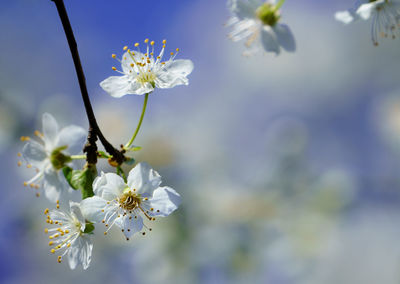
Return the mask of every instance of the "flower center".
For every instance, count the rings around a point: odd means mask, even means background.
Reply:
[[[263,23],[264,24],[270,26],[275,26],[278,21],[279,21],[280,17],[277,10],[275,8],[272,4],[268,3],[265,3],[256,9],[256,15]]]
[[[50,155],[50,159],[51,163],[56,170],[58,170],[62,169],[65,165],[67,163],[71,162],[71,157],[63,154],[62,151],[66,149],[67,149],[68,146],[61,146],[55,149],[54,149]]]
[[[141,73],[136,77],[137,81],[143,85],[146,83],[150,83],[153,87],[153,88],[155,87],[155,83],[156,75],[150,70],[146,71],[139,72]]]
[[[140,196],[131,192],[127,192],[122,195],[119,200],[119,203],[122,208],[128,211],[131,211],[139,207],[141,203],[141,199]]]

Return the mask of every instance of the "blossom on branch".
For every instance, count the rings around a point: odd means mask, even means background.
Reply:
[[[70,268],[75,269],[78,265],[82,265],[85,270],[89,267],[93,245],[91,237],[94,226],[88,222],[86,225],[85,217],[82,213],[79,204],[80,203],[70,202],[70,211],[64,211],[59,209],[50,211],[46,208],[45,213],[47,217],[46,221],[48,224],[56,226],[50,229],[45,228],[45,233],[49,235],[49,246],[54,247],[49,251],[53,254],[60,250],[64,250],[63,254],[58,256],[58,262],[61,263],[63,255],[67,255]]]
[[[71,162],[70,154],[76,154],[80,152],[83,146],[86,135],[86,131],[82,128],[74,125],[68,126],[59,131],[58,123],[50,113],[44,113],[42,119],[42,129],[43,133],[35,130],[35,134],[39,141],[36,141],[28,137],[22,136],[21,141],[28,141],[23,148],[22,153],[28,168],[34,168],[37,174],[23,185],[38,189],[42,186],[46,197],[53,202],[60,200],[60,196],[68,190],[69,186],[65,179],[61,170],[67,163]]]
[[[156,88],[171,88],[180,85],[188,85],[189,81],[187,77],[193,70],[193,64],[191,60],[175,59],[179,49],[176,49],[176,53],[171,52],[169,60],[162,61],[165,51],[166,40],[162,41],[163,46],[158,56],[154,56],[154,41],[149,42],[148,38],[144,41],[146,46],[146,52],[142,53],[139,47],[139,42],[134,45],[137,50],[133,51],[126,46],[124,48],[125,52],[120,61],[114,53],[112,57],[120,62],[122,70],[118,70],[113,66],[113,70],[121,74],[123,76],[111,76],[100,83],[101,87],[112,96],[118,98],[130,94],[142,95],[150,93]]]
[[[358,0],[356,3],[354,8],[344,11],[335,12],[335,19],[346,24],[353,22],[360,19],[365,20],[372,19],[371,36],[373,44],[378,46],[378,40],[379,36],[385,38],[389,36],[394,39],[396,30],[400,24],[400,2],[396,0]]]
[[[113,173],[104,173],[94,181],[93,188],[95,196],[84,199],[81,203],[81,207],[82,211],[89,221],[97,223],[103,223],[106,227],[105,235],[114,224],[119,227],[127,239],[136,232],[140,232],[144,228],[151,230],[143,222],[143,217],[153,222],[156,217],[166,217],[178,208],[181,201],[180,195],[173,189],[169,187],[160,187],[161,181],[161,176],[146,163],[139,163],[130,172],[127,179],[127,183],[119,176]]]
[[[232,15],[226,26],[232,26],[233,30],[227,35],[234,41],[238,41],[246,38],[245,44],[248,50],[243,55],[251,55],[263,49],[267,52],[272,52],[278,55],[282,48],[289,52],[294,52],[296,49],[295,39],[290,29],[287,25],[279,23],[281,17],[279,12],[279,8],[276,4],[276,0],[271,0],[267,2],[260,0],[229,0],[228,5]]]

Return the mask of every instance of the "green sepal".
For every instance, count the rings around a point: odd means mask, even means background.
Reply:
[[[66,166],[62,168],[62,169],[64,176],[66,179],[69,185],[75,190],[79,189],[77,188],[79,187],[76,187],[74,183],[71,182],[72,177],[73,173],[74,170],[70,167]]]
[[[70,156],[66,155],[65,155],[61,152],[69,147],[67,146],[61,146],[56,148],[51,152],[50,159],[52,165],[55,169],[59,170],[65,167],[65,164],[71,162],[72,160]]]
[[[88,234],[93,234],[93,232],[95,228],[96,227],[92,224],[94,223],[88,222],[85,225],[85,231],[84,229],[83,233]]]
[[[132,152],[137,151],[138,151],[142,149],[142,147],[140,146],[130,146],[132,147],[128,148],[128,151],[134,151]]]
[[[72,187],[75,188],[80,189],[82,193],[82,199],[86,199],[86,198],[94,196],[93,187],[93,182],[97,175],[97,170],[95,166],[96,165],[86,165],[84,169],[82,170],[74,170],[72,171],[71,180],[70,182]]]

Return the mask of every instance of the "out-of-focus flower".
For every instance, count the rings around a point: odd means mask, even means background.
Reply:
[[[191,60],[175,59],[179,49],[176,49],[176,53],[172,52],[169,61],[162,61],[165,50],[166,39],[162,41],[163,46],[159,55],[154,58],[154,41],[149,42],[147,38],[145,41],[146,46],[146,53],[142,53],[139,48],[139,43],[134,44],[138,51],[131,51],[126,45],[124,48],[125,52],[120,60],[122,71],[118,71],[114,66],[113,70],[122,74],[122,76],[111,76],[100,83],[101,87],[112,96],[118,98],[128,94],[132,94],[141,95],[152,92],[156,88],[171,88],[180,85],[188,85],[189,82],[187,76],[193,71],[193,64]],[[111,56],[116,59],[116,55],[114,54]]]
[[[46,222],[52,225],[56,225],[57,228],[45,229],[46,234],[50,233],[49,240],[50,238],[49,246],[54,246],[50,251],[54,254],[57,250],[65,249],[63,254],[58,256],[58,262],[62,262],[62,257],[67,254],[70,268],[75,269],[77,265],[82,265],[84,270],[88,268],[91,260],[91,256],[93,245],[91,238],[91,235],[94,227],[91,223],[86,224],[85,217],[82,213],[78,203],[70,202],[70,208],[69,212],[64,211],[59,209],[49,212],[49,208],[44,211],[47,216]]]
[[[243,54],[250,55],[263,48],[266,52],[273,52],[278,55],[282,48],[289,52],[294,52],[296,48],[294,37],[291,31],[287,25],[279,23],[281,17],[279,11],[282,0],[277,3],[273,0],[266,2],[259,0],[229,0],[228,5],[233,15],[227,23],[228,26],[234,26],[229,36],[234,41],[246,39],[245,45],[249,49]]]
[[[176,191],[169,187],[158,187],[161,183],[161,176],[146,163],[139,163],[136,167],[131,170],[128,176],[127,183],[119,176],[113,173],[104,173],[93,182],[93,189],[96,196],[85,199],[81,202],[82,211],[89,221],[98,223],[103,222],[107,228],[106,233],[115,224],[120,227],[127,240],[133,234],[141,231],[143,227],[147,228],[143,223],[143,216],[152,221],[158,216],[163,217],[167,216],[177,209],[181,200],[180,196]]]
[[[60,196],[68,191],[69,187],[61,171],[60,171],[67,163],[71,162],[70,154],[75,154],[79,153],[84,141],[86,134],[85,130],[79,126],[71,125],[59,130],[58,124],[52,115],[44,112],[42,120],[42,127],[43,133],[35,130],[35,135],[39,138],[39,142],[33,140],[29,137],[24,136],[20,139],[27,142],[22,151],[23,156],[27,163],[28,168],[32,167],[36,169],[37,174],[23,185],[28,186],[38,189],[42,183],[45,195],[50,201],[55,202],[60,199]]]
[[[395,32],[400,23],[400,3],[395,0],[358,0],[355,5],[355,7],[346,11],[340,11],[335,13],[335,19],[346,24],[350,23],[359,19],[367,20],[372,18],[371,36],[374,45],[378,45],[378,36],[387,37],[390,35],[394,40],[395,36]]]

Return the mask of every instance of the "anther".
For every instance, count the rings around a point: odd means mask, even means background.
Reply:
[[[55,253],[55,249],[51,249],[50,251],[53,255]]]
[[[134,63],[131,63],[130,66],[133,67],[134,67]]]
[[[129,241],[129,239],[130,238],[126,237],[126,240]]]
[[[124,46],[123,49],[125,52],[128,48],[128,46]]]
[[[176,48],[176,52],[179,52],[180,49],[178,48]]]
[[[172,52],[169,54],[172,56],[175,54]]]
[[[105,220],[102,220],[102,223],[105,223]]]
[[[23,184],[25,187],[29,185],[27,184],[29,183],[25,182]]]
[[[130,232],[130,229],[127,229],[128,232]]]
[[[139,46],[139,43],[135,43],[134,46],[137,47]]]
[[[144,232],[142,232],[143,237],[146,233]]]
[[[107,232],[104,232],[104,235],[107,235]]]
[[[18,157],[21,157],[22,155],[19,151],[17,154]]]
[[[69,230],[65,230],[65,233],[68,234],[69,232]]]
[[[55,242],[51,241],[49,242],[49,246],[52,246],[54,243]]]
[[[60,255],[57,260],[59,264],[60,262],[61,264],[62,259]]]
[[[114,58],[116,58],[116,54],[112,54],[112,58],[116,59]]]
[[[46,227],[44,230],[45,234],[49,233],[48,232],[48,229]]]
[[[45,216],[46,215],[49,213],[49,209],[47,207],[44,212]]]
[[[40,197],[40,193],[36,193],[36,195],[35,193],[36,197]]]
[[[22,164],[22,162],[20,161],[18,161],[17,165],[20,167]]]
[[[158,213],[161,211],[159,210],[155,211]]]
[[[113,66],[112,69],[114,71],[118,70],[117,69],[117,68]]]
[[[153,46],[155,43],[154,41],[151,41],[150,44],[151,45]]]
[[[166,42],[166,41],[165,38],[162,42],[165,46]]]
[[[68,249],[71,245],[71,243],[68,243],[67,245]]]
[[[144,41],[146,43],[150,42],[148,41],[150,40],[146,38]]]
[[[30,168],[33,166],[31,164],[26,164],[28,165],[25,167]]]

